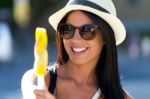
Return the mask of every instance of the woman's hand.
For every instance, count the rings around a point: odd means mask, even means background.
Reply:
[[[23,99],[57,99],[51,94],[50,94],[47,87],[44,88],[46,89],[40,90],[38,89],[37,82],[37,78],[34,74],[33,69],[29,70],[23,75],[21,82],[21,88]],[[47,83],[49,83],[48,81]],[[48,80],[49,82],[49,79]]]
[[[40,90],[36,89],[34,90],[35,98],[36,99],[57,99],[51,94],[50,94],[47,88],[47,86],[44,90]]]

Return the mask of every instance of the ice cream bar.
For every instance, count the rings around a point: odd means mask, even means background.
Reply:
[[[48,63],[48,58],[47,45],[47,41],[48,41],[46,29],[44,28],[37,27],[35,33],[35,38],[34,53],[35,60],[34,63],[34,72],[37,77],[37,82],[39,89],[43,89],[45,85],[44,81],[44,77],[46,73],[46,67]]]

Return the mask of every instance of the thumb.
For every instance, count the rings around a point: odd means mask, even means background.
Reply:
[[[49,92],[47,87],[46,86],[44,90],[45,90],[46,99],[56,99],[54,95]]]

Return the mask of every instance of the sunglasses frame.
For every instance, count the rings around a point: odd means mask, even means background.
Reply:
[[[76,29],[80,30],[79,31],[80,36],[85,40],[90,40],[94,39],[96,35],[96,31],[98,27],[98,25],[92,24],[85,24],[79,27],[74,26],[71,24],[65,23],[63,23],[59,25],[57,30],[60,34],[63,39],[71,39],[75,34]],[[68,28],[71,28],[72,31],[66,30],[65,33],[63,30],[66,26],[67,30]],[[83,29],[85,26],[90,26],[88,27],[85,29]],[[92,29],[89,29],[91,31],[88,31],[88,28],[90,27]],[[81,30],[86,30],[87,28],[87,31],[83,31]],[[68,33],[68,37],[67,35]],[[65,36],[66,34],[66,38]]]

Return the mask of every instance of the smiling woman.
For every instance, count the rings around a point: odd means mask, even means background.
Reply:
[[[104,43],[102,37],[101,31],[94,27],[95,26],[97,27],[97,25],[93,25],[95,23],[90,19],[89,19],[87,15],[80,11],[74,11],[70,13],[69,14],[66,21],[67,24],[71,24],[72,26],[81,27],[80,29],[74,29],[74,31],[69,28],[66,28],[65,33],[64,31],[63,35],[64,33],[63,38],[68,30],[71,35],[71,32],[75,34],[74,35],[68,39],[63,39],[63,43],[66,51],[69,56],[71,62],[76,62],[74,63],[80,65],[84,64],[84,66],[88,67],[88,68],[93,65],[90,64],[93,64],[95,66],[100,55],[100,53]],[[60,31],[59,29],[58,31]],[[89,36],[86,36],[87,35]],[[88,65],[85,65],[86,64]]]
[[[116,16],[116,14],[114,6],[111,0],[80,0],[70,0],[64,8],[52,15],[49,19],[50,23],[56,31],[56,38],[58,57],[55,65],[51,66],[48,70],[47,75],[45,75],[46,89],[44,90],[39,90],[35,88],[26,90],[34,90],[33,95],[38,99],[55,99],[53,98],[60,99],[132,99],[122,88],[120,81],[118,68],[117,51],[116,45],[118,45],[124,40],[125,36],[125,29],[123,25],[120,20]],[[31,86],[35,86],[36,78],[31,71],[26,73],[21,81],[23,82],[28,81]],[[22,88],[24,96],[29,93]],[[27,74],[31,77],[32,78],[28,79]]]

